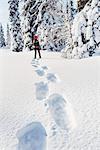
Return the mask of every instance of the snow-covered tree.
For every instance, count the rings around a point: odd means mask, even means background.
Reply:
[[[21,28],[21,24],[19,10],[19,0],[10,0],[8,1],[9,5],[9,17],[11,25],[11,47],[12,51],[18,52],[23,50],[23,42]]]
[[[1,23],[0,24],[0,47],[4,47],[5,45],[5,40],[3,27]]]
[[[69,54],[67,50],[66,52],[66,56],[68,59],[70,55],[70,58],[80,58],[92,56],[99,48],[100,50],[100,23],[99,6],[99,0],[90,0],[86,5],[82,11],[76,15],[73,25],[72,31],[73,47],[72,52],[71,50]]]
[[[72,29],[73,20],[76,14],[77,10],[77,6],[75,5],[75,1],[71,0],[67,0],[66,5],[66,30],[67,28],[66,36],[67,40],[66,41],[66,46],[62,51],[62,55],[63,57],[67,57],[70,58],[70,55],[69,55],[71,52],[73,47],[72,42],[73,44],[72,33],[71,31]]]
[[[9,24],[7,24],[7,33],[6,37],[7,35],[6,42],[6,46],[10,48],[11,44],[11,40],[10,31]]]
[[[66,13],[63,6],[64,5],[62,0],[24,0],[23,15],[23,29],[24,41],[25,49],[30,50],[34,49],[33,48],[32,41],[32,35],[37,34],[39,35],[39,38],[42,49],[47,50],[56,51],[60,51],[65,47],[67,38],[68,30],[69,30],[67,26],[68,26],[68,22],[66,17]]]
[[[74,18],[76,14],[77,10],[77,9],[76,5],[75,0],[67,0],[66,5],[66,12],[68,16],[70,21],[72,21]]]
[[[38,20],[40,23],[37,29],[37,34],[39,35],[40,41],[42,48],[42,49],[46,50],[55,51],[61,51],[61,50],[65,45],[66,39],[65,30],[66,32],[65,23],[65,15],[63,11],[63,4],[61,0],[44,0],[41,6],[39,11],[40,11],[38,16]]]
[[[32,43],[32,38],[33,38],[32,36],[36,33],[39,23],[37,20],[37,17],[39,13],[39,9],[42,2],[42,0],[24,0],[23,13],[22,12],[23,16],[23,28],[24,42],[24,46],[26,50],[33,50]]]

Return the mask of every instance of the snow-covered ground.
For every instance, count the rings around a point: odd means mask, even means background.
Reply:
[[[31,150],[35,139],[35,150],[100,150],[100,85],[100,57],[96,57],[88,58],[80,60],[69,60],[62,58],[60,53],[46,52],[42,52],[43,57],[41,60],[33,61],[32,62],[33,52],[25,53],[27,52],[21,53],[3,52],[1,49],[0,54],[0,150]],[[33,134],[37,132],[37,136]]]

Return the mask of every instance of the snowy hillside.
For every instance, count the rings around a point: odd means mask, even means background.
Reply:
[[[60,57],[61,54],[59,53],[42,52],[42,60],[32,61],[33,52],[23,52],[17,53],[0,51],[0,116],[0,150],[33,150],[33,146],[37,150],[100,150],[100,94],[100,68],[100,61],[99,57],[94,57],[89,59],[79,60],[67,60]]]

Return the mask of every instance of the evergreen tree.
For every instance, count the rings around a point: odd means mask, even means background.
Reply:
[[[40,8],[40,12],[38,17],[40,22],[40,24],[37,29],[37,33],[39,34],[41,46],[42,46],[42,49],[47,50],[56,51],[60,51],[64,48],[66,40],[66,36],[64,36],[66,32],[64,31],[66,30],[65,25],[65,15],[63,11],[63,4],[61,0],[44,0],[44,1],[41,6]]]
[[[5,45],[5,41],[3,28],[2,24],[0,22],[0,47],[4,47]]]
[[[99,6],[99,0],[90,0],[81,12],[77,14],[74,20],[72,30],[73,47],[72,51],[68,54],[68,51],[66,55],[70,57],[71,58],[82,58],[91,56],[100,49],[100,32],[99,27],[100,23]]]
[[[74,19],[74,18],[76,14],[77,10],[76,6],[75,5],[75,0],[67,0],[66,8],[66,12],[68,16],[70,22],[71,21]]]
[[[11,45],[11,38],[10,33],[9,24],[7,24],[7,36],[6,34],[7,38],[6,41],[6,45],[9,49]]]
[[[24,21],[23,26],[24,24],[23,33],[24,37],[25,49],[30,50],[32,50],[33,49],[32,44],[32,34],[38,34],[39,36],[40,43],[43,50],[44,49],[54,51],[61,51],[61,49],[65,46],[66,40],[66,30],[65,23],[66,17],[65,19],[65,14],[63,11],[63,5],[62,0],[28,0],[24,0],[23,15]]]
[[[18,52],[23,50],[23,42],[21,28],[21,22],[19,12],[19,0],[10,0],[8,1],[9,5],[9,15],[11,26],[11,47],[12,51]]]
[[[73,48],[73,44],[71,43],[73,43],[72,34],[71,29],[72,31],[73,20],[75,16],[77,11],[76,12],[77,8],[76,9],[75,5],[73,0],[67,0],[66,5],[66,27],[67,31],[66,36],[67,38],[66,42],[66,46],[63,50],[62,52],[62,56],[66,58],[70,58],[70,53],[71,53]]]
[[[23,16],[23,29],[24,41],[24,45],[25,49],[29,50],[33,50],[32,39],[34,35],[35,35],[39,24],[38,20],[37,16],[38,18],[39,11],[40,5],[41,7],[42,0],[24,0],[23,13],[22,12]]]

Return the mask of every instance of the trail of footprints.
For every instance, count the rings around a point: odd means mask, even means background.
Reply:
[[[73,115],[73,111],[71,106],[69,102],[67,102],[63,96],[55,91],[54,92],[54,93],[50,95],[49,90],[49,84],[55,84],[60,81],[56,74],[49,72],[49,70],[47,66],[42,66],[39,64],[39,60],[33,60],[32,62],[32,66],[33,66],[35,71],[40,78],[43,77],[45,77],[45,82],[44,80],[37,83],[35,83],[36,89],[36,98],[38,101],[42,101],[45,103],[44,107],[48,106],[48,111],[50,112],[53,122],[51,125],[51,135],[47,135],[46,132],[45,128],[43,126],[40,122],[34,122],[26,127],[22,129],[18,132],[17,136],[19,140],[18,150],[46,150],[46,136],[51,136],[52,142],[52,150],[56,149],[57,150],[63,150],[67,141],[69,129],[75,127],[75,119]],[[62,138],[57,140],[57,136],[59,139],[59,137]],[[60,143],[59,140],[64,141]],[[55,146],[60,145],[58,148]],[[68,112],[65,111],[68,110]],[[58,141],[59,143],[57,143]]]

